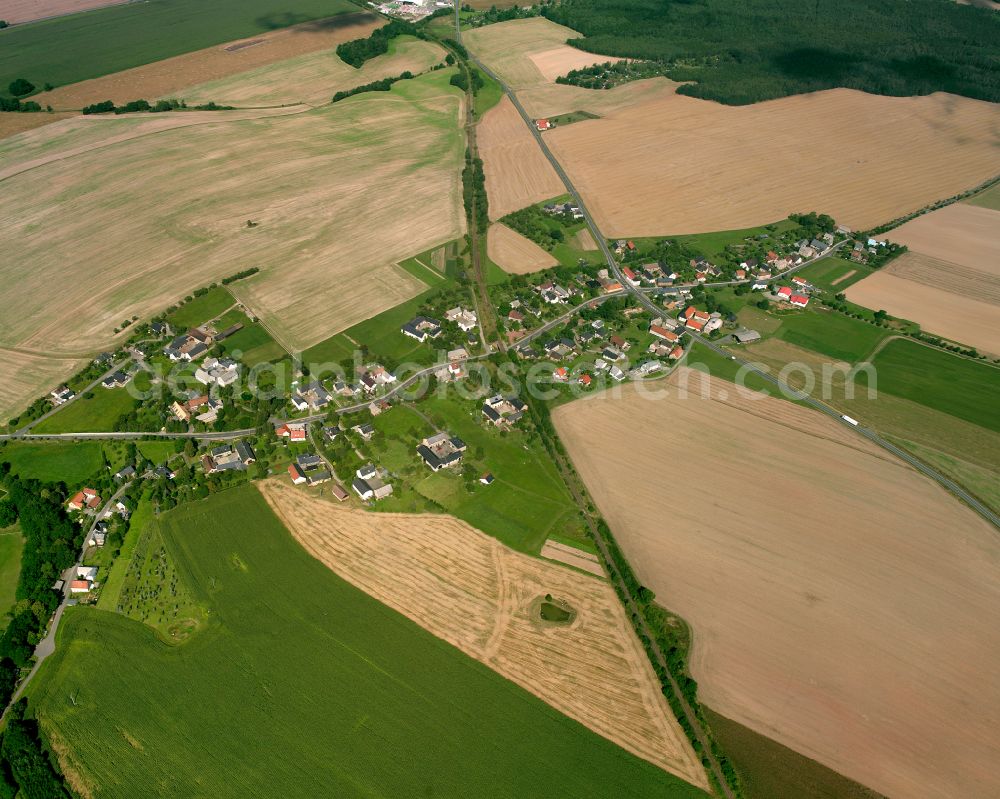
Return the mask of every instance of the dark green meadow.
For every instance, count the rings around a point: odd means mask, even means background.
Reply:
[[[225,42],[296,24],[360,10],[347,0],[291,0],[278,4],[265,0],[145,0],[11,27],[0,31],[0,89],[6,94],[8,83],[21,76],[41,88],[46,83],[59,86],[116,72]],[[340,21],[332,20],[321,24],[337,25]]]
[[[181,645],[167,645],[146,625],[113,613],[85,607],[69,608],[60,627],[58,647],[30,687],[30,701],[44,728],[93,797],[200,796],[225,797],[552,797],[704,797],[701,791],[626,753],[335,576],[296,544],[254,488],[246,485],[170,511],[158,519],[163,541],[185,589],[208,611],[206,626]]]

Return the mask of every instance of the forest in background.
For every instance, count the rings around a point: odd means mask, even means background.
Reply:
[[[542,8],[545,17],[579,31],[586,39],[571,39],[569,43],[586,51],[622,58],[648,59],[662,63],[662,74],[679,81],[694,81],[678,89],[682,94],[738,105],[831,88],[846,87],[882,95],[911,96],[941,91],[1000,103],[1000,15],[994,11],[957,4],[951,0],[836,0],[612,0],[566,0]]]

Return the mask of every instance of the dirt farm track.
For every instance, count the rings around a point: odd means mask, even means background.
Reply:
[[[704,771],[661,694],[658,682],[612,588],[605,581],[513,551],[461,521],[447,516],[377,513],[354,510],[314,497],[276,480],[259,484],[264,497],[303,547],[340,576],[534,694],[562,712],[629,751],[698,786],[707,787]],[[547,594],[571,607],[576,615],[568,625],[548,625],[536,617],[538,603]]]
[[[700,399],[704,380],[685,368],[669,379],[669,395],[648,401],[633,384],[614,399],[600,395],[559,407],[552,416],[574,462],[643,582],[692,625],[695,643],[691,665],[703,699],[712,708],[888,796],[923,799],[1000,796],[1000,680],[996,679],[1000,652],[1000,539],[993,528],[924,477],[817,413],[776,398],[743,399],[729,382],[712,383],[712,399]],[[670,480],[649,479],[671,461],[685,464],[670,471]],[[689,377],[692,396],[678,397],[677,382]]]

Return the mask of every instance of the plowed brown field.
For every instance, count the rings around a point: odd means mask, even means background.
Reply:
[[[559,407],[552,416],[578,469],[639,575],[665,605],[691,622],[695,640],[691,666],[704,700],[716,710],[888,796],[927,799],[1000,796],[1000,682],[995,674],[1000,655],[1000,539],[993,528],[926,478],[824,416],[779,399],[741,399],[730,383],[713,383],[711,400],[671,395],[649,402],[631,385],[616,400],[596,396]],[[668,462],[685,464],[669,471],[669,480],[654,479]]]
[[[479,152],[483,161],[489,205],[490,219],[497,219],[529,205],[565,193],[565,187],[544,155],[510,100],[505,95],[500,103],[486,113],[477,128],[477,140]]]
[[[265,498],[297,540],[313,555],[341,577],[534,694],[562,712],[629,751],[701,787],[707,787],[705,774],[663,697],[656,678],[613,590],[606,582],[508,549],[465,523],[448,516],[371,513],[350,509],[307,495],[280,481],[259,484]],[[548,594],[571,607],[576,615],[568,625],[546,624],[538,616],[538,604]]]
[[[508,273],[517,274],[526,274],[557,265],[558,261],[550,254],[536,244],[510,228],[500,223],[494,223],[489,227],[487,239],[487,253],[489,258]]]
[[[5,0],[0,9],[0,17],[11,25],[68,14],[76,13],[106,6],[122,4],[131,0]]]

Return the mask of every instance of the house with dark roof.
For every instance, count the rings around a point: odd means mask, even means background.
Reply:
[[[432,436],[424,438],[417,447],[417,452],[425,463],[432,471],[436,472],[443,468],[453,467],[460,463],[467,446],[461,439],[452,436],[446,432],[440,432]]]
[[[440,322],[436,320],[422,316],[417,316],[404,324],[401,328],[402,333],[422,343],[440,336],[442,331]]]

